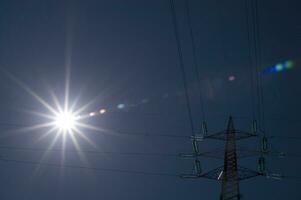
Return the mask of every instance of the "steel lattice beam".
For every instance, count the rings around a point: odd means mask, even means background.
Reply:
[[[258,176],[259,176],[263,175],[258,172],[244,167],[238,166],[237,169],[237,178],[239,181],[244,180]],[[224,170],[224,166],[222,166],[215,169],[201,175],[199,176],[201,177],[209,179],[216,180],[220,181],[223,180],[224,175],[223,170]]]
[[[226,141],[227,139],[227,134],[228,136],[227,131],[229,130],[225,130],[223,131],[209,135],[204,137],[204,139],[213,139]],[[248,138],[253,137],[257,137],[257,135],[252,133],[236,130],[231,130],[235,132],[234,137],[235,140],[239,140]]]

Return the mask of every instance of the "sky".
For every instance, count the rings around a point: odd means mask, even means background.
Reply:
[[[258,32],[261,59],[258,69],[261,79],[263,106],[258,113],[256,86],[252,90],[254,69],[250,55],[254,50],[254,41],[247,38],[253,36],[251,19],[251,4],[255,1],[188,0],[190,12],[191,25],[194,41],[190,37],[190,28],[184,0],[175,0],[175,9],[179,39],[183,62],[179,59],[178,48],[169,0],[109,0],[63,0],[40,1],[36,0],[0,0],[0,7],[0,125],[1,129],[0,136],[0,198],[4,200],[67,199],[77,200],[82,199],[146,199],[218,199],[221,187],[219,182],[204,179],[184,180],[170,174],[190,173],[193,168],[193,162],[173,155],[191,152],[192,146],[189,138],[192,134],[201,132],[201,122],[206,121],[210,134],[225,129],[230,115],[234,117],[235,128],[250,131],[253,117],[259,121],[260,128],[269,136],[298,137],[301,119],[300,61],[301,43],[300,2],[296,0],[273,0],[258,1]],[[106,113],[86,118],[83,122],[99,129],[80,128],[84,137],[75,134],[77,146],[69,135],[64,146],[62,135],[58,138],[51,148],[58,149],[43,156],[47,148],[51,146],[56,134],[52,133],[42,137],[51,128],[21,129],[50,121],[36,113],[50,114],[48,109],[29,93],[29,89],[55,107],[51,92],[55,94],[62,106],[65,100],[66,80],[69,80],[69,98],[70,104],[76,101],[76,109],[88,104],[79,115],[86,115],[106,108]],[[241,182],[241,193],[245,199],[300,199],[300,181],[285,179],[280,181],[258,177]],[[269,173],[282,173],[288,176],[300,176],[301,157],[289,157],[281,158],[268,156],[267,166]],[[269,141],[271,149],[289,154],[300,154],[300,139],[275,138]],[[260,73],[266,68],[291,59],[295,63],[292,69],[275,73]],[[204,172],[222,165],[224,161],[200,157]],[[223,142],[203,140],[199,145],[202,152],[219,147],[223,148]],[[256,170],[258,157],[238,160],[240,165]],[[184,69],[193,126],[192,132],[181,65]],[[259,139],[250,139],[240,144],[255,149],[260,149]],[[197,62],[198,76],[194,64],[194,57]],[[164,137],[164,135],[176,135],[182,137]],[[80,147],[83,152],[78,154],[76,147]],[[94,152],[113,152],[108,155]],[[257,118],[264,113],[264,120]]]

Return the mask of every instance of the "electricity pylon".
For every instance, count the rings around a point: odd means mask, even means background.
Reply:
[[[257,131],[256,122],[253,123],[253,129],[252,133],[236,130],[234,127],[233,117],[229,117],[227,128],[226,130],[213,134],[209,135],[207,133],[207,128],[206,123],[203,123],[203,136],[193,136],[192,140],[194,152],[191,154],[181,154],[182,157],[194,158],[195,162],[194,163],[195,168],[194,173],[190,174],[184,174],[180,176],[183,178],[204,178],[216,180],[221,182],[221,189],[220,200],[240,200],[241,198],[239,183],[242,180],[252,178],[257,176],[266,175],[265,168],[264,158],[262,155],[259,159],[259,171],[252,170],[238,165],[237,158],[249,156],[259,153],[257,152],[251,152],[242,150],[238,150],[236,146],[236,141],[253,137],[257,137]],[[223,154],[223,158],[224,162],[224,165],[203,174],[198,156],[220,157],[217,151],[211,152],[200,153],[198,149],[198,142],[204,139],[213,139],[225,141],[225,146]]]

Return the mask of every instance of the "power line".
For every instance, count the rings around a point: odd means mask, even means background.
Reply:
[[[118,131],[112,130],[102,130],[101,132],[106,133],[104,134],[120,135],[122,136],[126,135],[130,136],[147,137],[159,137],[176,138],[190,138],[189,136],[181,135],[171,134],[165,133],[167,134],[162,133],[154,134],[150,133],[153,131],[150,131],[149,133],[137,131],[122,131],[116,130]],[[21,128],[17,130],[22,130],[22,128],[27,128],[31,127],[24,124],[8,123],[0,123],[0,126],[6,126],[19,128]],[[94,131],[98,131],[100,130],[96,130]]]
[[[255,102],[254,95],[255,97],[254,85],[255,85],[254,81],[254,77],[252,65],[253,65],[252,59],[251,42],[251,36],[249,30],[250,26],[249,21],[249,14],[248,4],[247,0],[244,1],[245,6],[246,20],[246,26],[247,40],[248,46],[249,62],[250,62],[249,65],[251,77],[251,93],[252,111],[252,116],[254,121],[255,119]]]
[[[203,102],[201,86],[201,80],[200,75],[199,66],[197,58],[196,48],[196,44],[193,32],[191,18],[189,2],[189,0],[186,0],[185,2],[186,8],[186,12],[188,20],[189,31],[192,45],[193,59],[195,69],[197,77],[198,84],[199,90],[199,98],[201,109],[202,117],[205,122],[204,100]]]
[[[251,69],[250,71],[251,75],[252,105],[252,110],[253,120],[255,117],[255,111],[254,113],[255,102],[253,96],[256,92],[257,100],[256,106],[258,118],[260,126],[262,125],[262,111],[263,107],[262,103],[261,98],[262,93],[260,92],[261,90],[259,66],[260,65],[259,60],[261,60],[261,58],[259,58],[258,49],[258,28],[257,19],[256,8],[253,4],[254,4],[252,0],[251,3],[251,10],[249,8],[249,2],[250,1],[246,0],[244,1],[245,7],[246,18],[247,32],[247,37],[249,53],[250,65]],[[252,55],[251,46],[251,35],[248,31],[252,31],[252,37],[254,45],[254,51]],[[255,70],[255,75],[256,87],[252,86],[255,85],[254,80],[253,72],[252,68],[256,69]],[[250,21],[249,14],[249,10],[251,11],[251,20]]]
[[[255,18],[254,13],[253,4],[251,4],[251,8],[252,22],[253,37],[254,45],[254,54],[255,58],[254,60],[256,83],[257,102],[257,108],[258,116],[260,124],[261,124],[261,106],[260,102],[259,81],[259,76],[258,63],[257,46],[257,38],[255,32],[256,34],[256,27],[257,29],[255,22]]]
[[[191,109],[188,91],[188,89],[186,75],[186,73],[184,67],[183,55],[180,41],[179,36],[178,25],[176,13],[175,9],[174,0],[170,0],[170,8],[172,17],[172,21],[174,30],[175,37],[177,45],[177,49],[179,61],[180,66],[182,74],[183,84],[185,92],[186,104],[188,111],[188,115],[190,123],[191,128],[191,132],[194,136],[195,131],[194,130],[194,126],[192,116],[192,111]]]
[[[62,168],[78,169],[85,170],[100,171],[109,172],[122,173],[129,174],[144,175],[159,176],[174,177],[178,177],[178,174],[166,173],[149,172],[141,171],[128,170],[120,169],[103,168],[91,167],[84,166],[68,165],[65,164],[63,165],[51,163],[42,162],[30,161],[20,160],[14,159],[0,158],[0,161],[5,162],[10,162],[19,164],[36,165],[49,167]]]
[[[259,32],[259,23],[258,6],[258,2],[259,1],[255,0],[251,1],[251,5],[252,27],[253,33],[254,47],[255,65],[256,81],[257,103],[257,107],[259,120],[261,127],[263,129],[263,133],[265,136],[265,116],[263,94],[262,77],[260,71],[261,63],[262,59],[261,54],[261,44]]]
[[[301,137],[296,137],[298,136],[294,137],[296,136],[271,136],[268,138],[273,139],[281,139],[296,140],[301,140]]]
[[[191,158],[197,156],[201,156],[213,158],[220,158],[223,156],[218,154],[223,152],[219,149],[208,151],[200,152],[197,154],[186,154],[164,153],[155,153],[133,152],[122,152],[106,151],[84,150],[57,149],[52,148],[50,149],[40,148],[22,147],[10,146],[6,146],[0,145],[0,149],[10,150],[14,151],[18,151],[43,152],[54,152],[75,153],[81,153],[97,155],[110,155],[131,156],[153,157],[171,157],[175,158],[179,157],[186,158]],[[292,153],[288,153],[280,151],[270,151],[266,153],[273,156],[288,157],[294,157],[301,158],[301,154]],[[245,155],[248,155],[246,156],[239,156],[241,157],[245,157],[254,156],[262,152],[260,151],[242,148],[237,150],[240,153],[250,153]]]
[[[9,150],[22,151],[42,152],[58,152],[73,153],[77,153],[79,152],[89,154],[94,154],[98,155],[103,154],[115,155],[134,156],[145,156],[164,157],[178,157],[178,154],[166,153],[153,153],[133,152],[120,152],[108,151],[104,151],[84,150],[80,150],[60,149],[52,149],[38,148],[22,147],[6,146],[0,145],[0,149],[5,149]]]
[[[21,128],[28,127],[24,124],[20,124],[12,123],[4,122],[0,122],[0,126],[15,127],[19,127]]]
[[[162,137],[178,139],[190,139],[191,137],[189,136],[172,134],[168,134],[166,131],[166,134],[158,133],[153,134],[144,132],[134,131],[111,131],[108,133],[105,134],[110,134],[110,133],[114,135],[115,134],[122,136],[126,135],[130,136],[145,137]],[[301,137],[295,136],[282,136],[270,135],[269,138],[272,139],[280,139],[297,140],[301,140]],[[11,127],[25,128],[29,126],[27,126],[23,124],[4,123],[3,123],[0,123],[0,126],[5,125],[5,126],[8,125]],[[232,117],[235,119],[247,119],[247,117]],[[105,131],[106,130],[102,131],[105,132]]]
[[[257,58],[258,60],[258,68],[261,69],[262,63],[261,43],[260,32],[260,25],[258,9],[258,0],[254,0],[255,14],[256,29],[254,30],[257,32],[255,32],[257,39],[257,41],[256,46],[257,44],[256,50],[258,54]],[[259,83],[261,99],[262,115],[262,117],[263,129],[265,133],[265,116],[264,101],[263,86],[263,82],[261,73],[258,73],[260,83],[259,81]]]
[[[288,179],[297,181],[301,181],[301,176],[283,176],[284,179]]]

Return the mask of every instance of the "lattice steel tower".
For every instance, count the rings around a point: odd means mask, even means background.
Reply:
[[[222,172],[223,174],[222,182],[221,195],[220,199],[223,200],[233,199],[234,200],[240,200],[239,184],[237,170],[237,163],[236,146],[236,142],[235,131],[233,121],[231,117],[230,118],[228,124],[226,135],[225,155],[224,158],[224,168]]]
[[[237,149],[236,145],[236,141],[239,140],[257,136],[256,122],[253,123],[253,129],[252,133],[238,130],[237,131],[234,127],[233,117],[229,117],[227,129],[217,133],[207,135],[207,127],[205,123],[203,123],[203,136],[193,136],[192,139],[194,148],[194,152],[191,154],[180,154],[181,157],[191,158],[199,162],[194,162],[195,167],[194,173],[190,174],[182,174],[181,177],[184,178],[205,178],[214,180],[221,181],[221,187],[220,200],[240,200],[241,198],[239,183],[240,181],[258,176],[265,175],[265,171],[263,170],[256,171],[243,167],[239,166],[237,163],[238,158],[241,158],[251,156],[258,155],[259,151],[249,151],[245,149]],[[225,146],[224,150],[207,152],[200,153],[195,146],[197,141],[200,141],[204,139],[213,139],[225,141]],[[224,159],[224,165],[203,174],[198,157],[201,156],[205,156]]]

